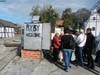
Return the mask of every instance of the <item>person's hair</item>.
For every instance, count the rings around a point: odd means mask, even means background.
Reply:
[[[59,35],[59,33],[54,34],[57,35]]]
[[[70,31],[67,27],[65,30],[64,28],[64,33],[70,33]]]
[[[92,29],[91,28],[87,28],[87,31],[91,31]]]
[[[82,29],[80,29],[80,33],[84,33],[84,30]]]

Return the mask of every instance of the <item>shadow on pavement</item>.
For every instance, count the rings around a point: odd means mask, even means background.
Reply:
[[[44,58],[45,58],[51,63],[53,63],[53,59],[52,52],[49,50],[43,50],[42,49],[43,53]]]
[[[100,72],[95,69],[92,69],[88,67],[87,68],[87,64],[84,64],[84,66],[79,66],[87,70],[88,71],[89,71],[96,75],[100,75],[99,73]],[[74,62],[70,62],[75,66],[77,66],[77,65],[76,61],[72,61]],[[96,64],[95,66],[97,66]]]
[[[63,70],[65,70],[65,68],[63,67],[65,67],[62,63],[58,61],[59,62],[54,63],[52,51],[48,50],[50,51],[46,50],[42,50],[43,52],[44,58],[46,58],[49,62],[54,64],[59,68]]]
[[[51,63],[53,63],[59,68],[63,70],[65,70],[65,65],[62,63],[58,61],[59,62],[54,63],[52,54],[52,51],[48,50],[50,51],[46,50],[43,50],[43,52],[44,58],[45,58]],[[84,67],[80,66],[81,67],[91,72],[96,75],[100,75],[99,73],[100,72],[94,69],[91,69],[89,68],[85,65]],[[76,62],[74,61],[70,63],[77,67]]]
[[[61,69],[65,71],[65,65],[61,64],[63,63],[58,62],[54,64],[56,65],[56,66]]]
[[[85,69],[95,74],[95,75],[99,75],[99,71],[95,70],[96,69],[91,69],[85,66],[86,67],[82,67]]]

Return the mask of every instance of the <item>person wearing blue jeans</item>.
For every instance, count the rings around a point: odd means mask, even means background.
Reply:
[[[78,65],[83,66],[84,66],[83,61],[83,49],[85,45],[87,38],[86,34],[85,34],[83,29],[80,29],[80,33],[77,38],[76,41],[77,45],[76,50],[76,54],[77,66],[80,66]]]
[[[70,61],[72,53],[72,50],[76,49],[75,48],[75,42],[73,37],[70,33],[70,30],[69,29],[65,29],[64,34],[61,39],[61,45],[64,51],[64,55],[65,65],[65,69],[68,73],[70,65]]]
[[[64,51],[65,63],[66,70],[68,70],[70,66],[70,62],[72,51],[72,49],[64,49]]]
[[[76,58],[77,56],[77,64],[78,62],[80,66],[84,66],[83,61],[83,47],[78,47],[77,52],[76,50],[77,54]]]

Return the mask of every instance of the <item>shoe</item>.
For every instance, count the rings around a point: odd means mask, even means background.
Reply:
[[[66,72],[69,72],[69,69],[66,69]]]
[[[95,69],[95,67],[90,67],[91,69]]]
[[[100,63],[98,66],[100,67]]]
[[[71,68],[71,65],[68,67]]]
[[[84,67],[84,65],[79,65],[82,67]]]
[[[54,61],[54,65],[55,64],[58,62]]]
[[[93,66],[88,66],[88,68],[92,69],[96,68]]]
[[[76,65],[77,68],[79,68],[79,65]]]

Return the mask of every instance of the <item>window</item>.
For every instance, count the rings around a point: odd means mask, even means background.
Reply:
[[[92,30],[95,31],[95,27],[92,27]]]
[[[93,20],[96,20],[95,16],[94,18],[93,16]]]

